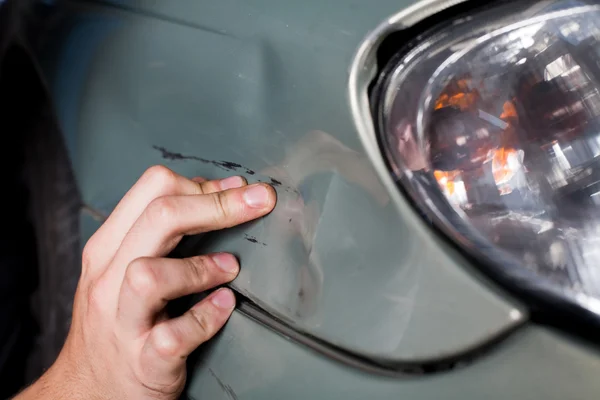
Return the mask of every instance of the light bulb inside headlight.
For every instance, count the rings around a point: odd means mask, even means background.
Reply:
[[[381,101],[381,142],[388,158],[419,205],[427,209],[450,236],[485,257],[498,271],[516,278],[521,283],[551,292],[600,315],[600,7],[580,6],[582,2],[556,1],[552,12],[536,10],[510,16],[501,21],[488,15],[486,23],[474,19],[433,34],[406,54],[390,69]]]

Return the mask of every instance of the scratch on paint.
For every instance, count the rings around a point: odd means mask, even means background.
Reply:
[[[245,239],[250,242],[256,244],[260,244],[266,247],[267,245],[266,243],[258,241],[259,240],[255,237],[247,234],[244,234]]]
[[[275,179],[271,177],[270,179],[271,183],[272,186],[276,187],[281,185],[282,184],[281,181]]]
[[[170,151],[164,147],[153,145],[152,147],[156,150],[160,151],[163,158],[170,160],[192,160],[200,162],[206,164],[211,164],[217,167],[227,171],[237,171],[240,169],[244,170],[245,173],[249,175],[254,175],[256,172],[237,163],[226,161],[210,160],[196,156],[186,155],[179,153]]]
[[[191,160],[200,162],[204,164],[210,164],[226,171],[241,171],[248,175],[256,175],[255,171],[249,168],[235,162],[219,160],[211,160],[191,155],[185,155],[181,153],[171,151],[162,146],[152,145],[153,148],[161,153],[162,158],[175,161],[180,160]],[[300,192],[296,189],[289,186],[284,186],[282,182],[272,177],[269,177],[269,183],[274,187],[280,187],[288,193],[293,193],[299,196]],[[258,178],[257,182],[265,182],[259,179]]]
[[[210,367],[209,369],[208,369],[210,373],[217,382],[220,387],[223,391],[225,393],[226,393],[231,400],[238,400],[238,397],[234,390],[228,385],[223,382],[214,372]]]

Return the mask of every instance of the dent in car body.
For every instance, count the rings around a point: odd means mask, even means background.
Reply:
[[[526,399],[573,400],[595,399],[600,387],[600,382],[595,376],[600,365],[598,352],[569,337],[548,329],[532,326],[528,326],[515,333],[473,364],[447,373],[428,376],[387,377],[368,374],[317,355],[297,345],[239,313],[235,312],[223,331],[200,349],[193,359],[200,360],[201,367],[194,370],[189,378],[188,399],[208,398],[218,400],[231,400],[232,394],[240,399],[284,398],[289,399],[398,399],[483,399],[498,400],[510,398]],[[101,223],[85,212],[82,216],[82,236],[87,239]]]
[[[209,398],[219,400],[244,399],[284,398],[289,399],[396,399],[400,397],[407,399],[480,399],[501,400],[509,398],[561,400],[568,399],[579,400],[596,399],[600,384],[595,378],[599,365],[600,354],[571,338],[544,328],[529,326],[520,330],[498,345],[489,353],[472,364],[452,372],[427,376],[387,377],[368,374],[316,355],[236,312],[221,333],[208,343],[202,346],[193,359],[201,360],[200,365],[188,379],[190,383],[187,392],[189,399]],[[86,212],[82,214],[82,236],[87,239],[100,225],[100,221]]]
[[[514,301],[500,295],[471,275],[467,260],[432,233],[405,200],[385,189],[363,151],[347,102],[347,71],[355,51],[367,31],[411,1],[384,0],[375,5],[368,1],[285,2],[228,0],[216,3],[201,1],[159,2],[145,1],[118,2],[117,8],[80,3],[66,7],[63,28],[55,34],[52,47],[62,56],[46,66],[84,201],[88,206],[107,214],[145,168],[160,162],[187,176],[223,177],[232,174],[218,162],[234,163],[249,181],[277,182],[278,204],[274,212],[262,220],[188,243],[187,252],[219,251],[233,251],[241,257],[242,271],[233,285],[235,289],[290,325],[337,345],[379,360],[414,362],[452,356],[478,346],[523,321],[524,313]],[[89,39],[81,35],[91,23],[100,33]],[[70,104],[64,100],[64,93],[75,93]],[[68,73],[78,71],[79,80],[73,81]],[[74,39],[79,45],[69,53]]]

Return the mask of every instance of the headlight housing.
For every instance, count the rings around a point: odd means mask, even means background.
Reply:
[[[547,294],[600,316],[600,8],[580,1],[555,1],[551,6],[501,18],[492,13],[454,23],[451,28],[435,32],[390,64],[379,100],[379,140],[392,170],[416,202],[450,237],[491,266],[495,272],[510,278],[517,285]]]

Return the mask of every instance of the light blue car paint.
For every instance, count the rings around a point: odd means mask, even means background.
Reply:
[[[202,244],[189,247],[198,252],[224,250],[239,254],[243,270],[232,286],[240,293],[293,328],[370,359],[421,363],[470,351],[526,322],[526,311],[514,300],[497,290],[475,274],[468,260],[434,234],[406,202],[385,188],[365,154],[352,117],[348,95],[348,74],[354,55],[366,35],[388,17],[411,5],[411,1],[342,1],[282,2],[267,0],[185,1],[118,1],[110,5],[79,3],[63,8],[68,17],[52,41],[54,51],[70,44],[89,24],[106,21],[105,35],[76,38],[88,57],[65,51],[45,67],[65,133],[71,135],[69,151],[85,205],[106,216],[139,175],[152,164],[164,164],[184,175],[216,178],[236,174],[273,183],[278,193],[277,210],[261,221],[203,238]],[[598,358],[567,338],[542,328],[526,326],[469,365],[433,376],[381,377],[333,361],[236,312],[221,334],[200,350],[187,394],[192,398],[231,399],[298,398],[348,399],[517,398],[587,398],[599,388],[590,373],[598,368]],[[82,239],[89,237],[98,221],[82,213]],[[79,80],[69,79],[69,71],[78,71]]]

